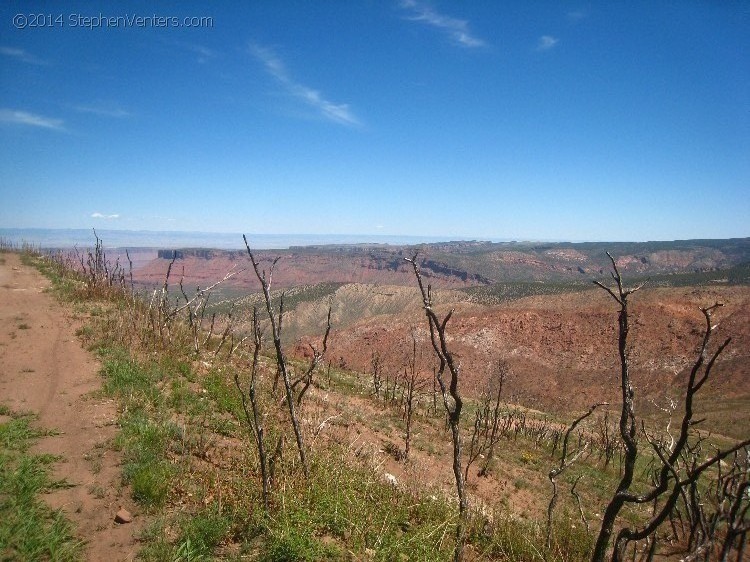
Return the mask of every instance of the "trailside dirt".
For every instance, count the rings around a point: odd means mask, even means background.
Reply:
[[[111,450],[111,442],[116,433],[116,405],[96,392],[101,388],[100,366],[92,355],[82,348],[76,333],[81,324],[47,292],[51,283],[32,268],[22,265],[17,254],[0,253],[0,402],[15,412],[30,412],[38,415],[38,426],[56,433],[41,440],[35,448],[36,452],[58,455],[61,460],[55,464],[54,479],[63,479],[67,485],[45,495],[45,501],[54,509],[61,509],[76,526],[78,536],[86,543],[86,560],[134,560],[138,549],[137,536],[145,523],[121,484],[119,455]],[[132,523],[115,524],[115,515],[121,507],[135,514]]]

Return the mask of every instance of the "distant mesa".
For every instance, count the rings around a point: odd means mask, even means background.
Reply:
[[[220,256],[224,257],[234,253],[235,252],[227,252],[219,250],[197,248],[199,249],[181,249],[177,250],[169,249],[162,249],[158,250],[157,257],[160,259],[166,259],[171,260],[174,258],[180,260],[190,257],[201,259],[209,260]]]
[[[632,279],[641,277],[672,285],[686,280],[654,277],[679,274],[696,276],[692,281],[706,281],[703,277],[735,279],[746,275],[747,268],[740,265],[750,263],[750,239],[702,240],[634,243],[630,242],[542,243],[444,242],[418,245],[350,244],[289,247],[285,249],[256,249],[254,256],[267,268],[277,257],[282,259],[273,272],[277,289],[319,283],[363,283],[413,286],[413,276],[405,266],[404,258],[419,253],[419,264],[426,281],[436,288],[457,288],[519,282],[552,283],[588,283],[588,277],[607,275],[608,269],[607,250],[617,261],[618,267]],[[219,279],[235,266],[247,268],[249,261],[245,250],[214,249],[189,246],[176,249],[162,246],[154,253],[158,258],[135,270],[135,282],[155,284],[162,282],[169,260],[184,260],[186,283],[204,284],[210,279]],[[235,276],[229,284],[253,288],[255,282],[252,276],[243,274]]]

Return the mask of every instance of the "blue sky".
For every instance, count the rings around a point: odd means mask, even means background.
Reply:
[[[89,228],[266,233],[383,234],[493,239],[626,240],[750,237],[750,8],[743,2],[467,2],[375,1],[200,3],[104,2],[1,2],[0,13],[0,227]]]

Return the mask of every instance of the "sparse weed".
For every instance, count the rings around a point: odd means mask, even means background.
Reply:
[[[94,336],[94,331],[93,326],[87,325],[81,327],[76,330],[75,334],[79,337],[85,342],[90,341]]]
[[[93,496],[98,499],[102,499],[106,497],[106,490],[101,486],[95,485],[89,486],[88,492]]]
[[[230,530],[232,525],[231,519],[227,516],[220,514],[216,505],[211,505],[195,516],[183,520],[181,526],[181,546],[189,543],[193,556],[209,556],[225,537]],[[198,558],[189,558],[193,560]]]
[[[513,484],[516,490],[521,490],[526,489],[530,487],[529,483],[523,478],[516,478],[513,482]]]

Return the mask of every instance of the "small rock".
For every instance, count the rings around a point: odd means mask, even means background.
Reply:
[[[120,524],[124,524],[132,522],[133,518],[130,512],[122,508],[120,508],[115,517],[114,522]]]

